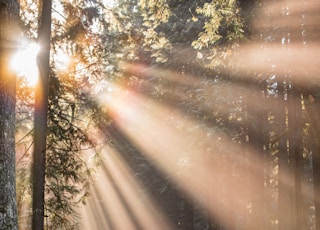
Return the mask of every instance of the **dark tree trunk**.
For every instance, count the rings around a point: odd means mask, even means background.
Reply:
[[[18,228],[17,219],[16,201],[15,170],[15,76],[8,68],[8,62],[10,55],[13,51],[14,47],[14,42],[13,38],[17,36],[15,28],[19,13],[19,3],[15,0],[0,0],[0,229],[7,230],[14,230]]]
[[[36,230],[40,230],[44,228],[44,198],[45,176],[46,134],[47,122],[48,100],[48,88],[50,68],[49,64],[50,52],[51,17],[51,0],[43,0],[41,2],[42,6],[40,23],[38,40],[41,47],[41,50],[38,57],[39,70],[40,74],[39,78],[39,82],[36,89],[35,99],[34,132],[34,150],[33,173],[33,205],[32,229]]]

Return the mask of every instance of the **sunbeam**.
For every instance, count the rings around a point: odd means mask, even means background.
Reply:
[[[156,103],[132,91],[115,86],[117,94],[110,96],[103,96],[99,98],[102,105],[107,107],[110,114],[123,133],[127,135],[144,154],[171,178],[176,182],[192,197],[204,205],[211,213],[213,217],[219,219],[227,229],[232,229],[232,224],[229,213],[238,213],[241,217],[253,211],[250,209],[260,210],[260,215],[248,221],[247,226],[258,226],[267,211],[260,204],[263,198],[261,194],[262,183],[261,179],[264,175],[262,154],[256,149],[239,147],[235,144],[222,132],[208,133],[204,127],[194,121],[187,119],[181,114],[173,109]],[[233,162],[237,162],[237,177],[227,170],[233,167]],[[249,207],[253,199],[256,207]],[[188,129],[192,129],[192,135],[188,133]],[[198,146],[199,140],[205,144]]]
[[[91,200],[95,202],[94,208],[89,208],[88,212],[96,214],[83,220],[83,226],[92,229],[156,229],[172,229],[168,223],[158,210],[154,207],[154,203],[145,195],[141,193],[143,189],[132,175],[129,165],[121,158],[121,154],[117,152],[112,148],[106,148],[103,154],[102,169],[97,179],[97,183],[95,184]],[[94,224],[97,228],[92,228]],[[108,194],[104,192],[108,190]]]
[[[251,42],[242,45],[232,56],[230,62],[233,71],[237,72],[241,76],[253,77],[257,73],[270,73],[276,75],[279,80],[291,79],[290,81],[304,88],[309,87],[311,81],[313,86],[319,87],[319,66],[320,44],[318,40],[320,34],[319,32],[320,24],[318,10],[320,9],[320,5],[318,1],[300,1],[292,0],[290,1],[281,1],[266,3],[257,11],[253,24],[256,38]]]
[[[295,44],[293,43],[287,46],[283,46],[282,44],[269,44],[261,43],[242,47],[234,57],[232,61],[234,70],[235,70],[242,76],[251,76],[246,73],[251,73],[253,77],[255,73],[266,73],[269,71],[278,76],[279,80],[283,80],[289,77],[291,81],[303,87],[309,86],[310,82],[313,82],[314,86],[319,86],[319,76],[320,72],[319,68],[320,52],[320,44],[308,45],[307,47],[301,44]]]

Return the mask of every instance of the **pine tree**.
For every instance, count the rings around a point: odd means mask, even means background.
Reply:
[[[14,47],[14,36],[17,36],[15,28],[19,13],[19,5],[17,0],[6,1],[2,0],[0,3],[0,66],[0,141],[0,229],[9,230],[13,229],[13,230],[17,229],[16,195],[15,178],[15,77],[8,67],[8,62],[10,55]]]

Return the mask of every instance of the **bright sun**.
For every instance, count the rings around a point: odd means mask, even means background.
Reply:
[[[39,71],[38,72],[37,57],[39,50],[40,52],[40,47],[39,45],[35,43],[29,42],[21,47],[13,56],[10,62],[10,66],[18,75],[26,78],[29,85],[33,86],[37,83],[38,79]]]

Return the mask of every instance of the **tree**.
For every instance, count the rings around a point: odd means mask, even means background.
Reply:
[[[44,206],[45,176],[46,154],[47,121],[48,105],[48,100],[50,65],[50,49],[51,27],[51,0],[41,1],[41,12],[38,41],[41,48],[38,59],[40,73],[38,86],[36,87],[35,102],[34,127],[34,146],[33,177],[33,195],[32,199],[33,203],[32,209],[33,209],[32,229],[39,230],[44,228]]]
[[[0,102],[0,229],[10,230],[11,229],[17,229],[17,212],[16,208],[15,165],[15,76],[9,68],[9,64],[8,61],[15,47],[15,42],[14,38],[18,36],[17,31],[17,24],[19,13],[19,4],[17,0],[8,1],[0,0],[0,15],[1,19],[0,24]]]
[[[90,19],[86,24],[83,15],[91,17],[92,9],[83,1],[76,7],[72,4],[61,2],[61,14],[66,13],[65,17],[71,20],[66,23],[54,18],[53,25],[61,25],[50,30],[50,2],[45,0],[42,5],[45,9],[41,11],[40,15],[45,12],[40,21],[38,39],[43,49],[39,58],[41,81],[37,89],[35,105],[30,100],[30,96],[21,98],[18,104],[19,111],[30,110],[35,106],[34,147],[35,154],[34,169],[31,179],[34,183],[33,188],[33,228],[42,228],[45,216],[47,227],[72,229],[78,226],[76,207],[88,197],[88,188],[91,182],[91,166],[87,165],[87,161],[81,152],[94,149],[94,155],[97,151],[96,146],[90,138],[87,133],[91,126],[91,122],[95,123],[95,117],[99,117],[96,105],[89,100],[90,96],[86,92],[89,88],[88,79],[75,77],[78,73],[71,64],[67,72],[61,71],[57,66],[58,52],[63,52],[78,59],[80,63],[90,67],[82,69],[91,73],[85,76],[94,81],[92,72],[96,71],[96,67],[99,63],[89,63],[96,57],[90,53],[86,53],[89,43],[95,46],[94,35],[89,39],[78,39],[85,33],[89,33],[86,26],[90,26]],[[27,12],[32,12],[33,16],[37,15],[37,8],[28,8],[28,2],[22,2],[22,17],[25,35],[31,39],[37,34],[37,25],[33,24],[35,20],[30,15],[26,16]],[[26,177],[29,165],[27,164],[18,169],[22,177]],[[26,197],[29,190],[27,183],[18,183],[26,189],[20,189]],[[33,89],[24,91],[19,88],[19,94],[28,94]],[[27,125],[31,118],[23,118]],[[51,62],[48,61],[51,44]],[[27,217],[23,224],[29,226]],[[27,153],[22,156],[27,159]],[[28,130],[27,135],[33,132]],[[52,40],[49,35],[53,34]],[[46,88],[50,88],[49,93]],[[79,91],[80,87],[84,91]]]

